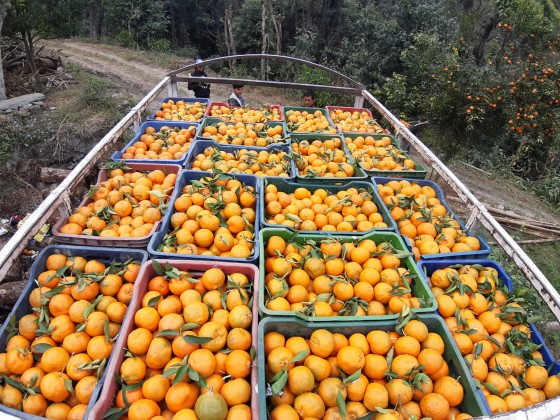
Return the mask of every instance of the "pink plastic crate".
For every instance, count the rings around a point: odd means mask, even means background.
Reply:
[[[91,411],[90,418],[95,419],[102,419],[104,415],[113,405],[118,389],[116,380],[112,380],[118,372],[125,356],[125,348],[128,335],[135,329],[134,316],[141,307],[141,300],[147,290],[149,280],[157,275],[152,266],[152,259],[142,265],[138,274],[129,308],[123,321],[119,335],[114,347],[111,360],[106,369],[106,380],[100,393],[97,402]],[[203,260],[188,261],[156,259],[162,265],[169,264],[182,271],[187,271],[197,278],[204,272],[211,268],[221,268],[226,275],[234,273],[242,273],[252,280],[253,288],[253,296],[258,296],[259,272],[257,267],[249,264],[222,262]],[[258,419],[259,409],[257,391],[258,383],[258,374],[255,361],[250,380],[252,392],[250,405],[253,419]],[[253,347],[256,353],[258,345],[257,337],[258,323],[258,299],[253,298],[252,310],[253,316],[251,330]]]
[[[211,102],[208,106],[205,115],[205,117],[217,118],[221,119],[219,115],[214,116],[210,114],[213,106],[217,106],[224,107],[228,108],[232,110],[239,107],[230,106],[226,103],[220,102]],[[262,121],[265,122],[276,121],[281,122],[285,121],[285,118],[282,107],[279,105],[268,105],[269,107],[277,110],[280,117],[280,119],[278,120]],[[262,108],[252,107],[246,107],[246,109],[256,110],[260,110]]]
[[[146,248],[152,236],[159,226],[161,221],[155,223],[150,234],[142,237],[115,237],[105,237],[69,234],[61,233],[60,230],[68,221],[68,216],[59,220],[52,228],[52,233],[57,242],[66,244],[92,246],[109,247],[134,248]],[[131,168],[134,171],[152,171],[160,168],[163,172],[179,174],[182,169],[180,165],[155,163],[143,163],[127,162],[126,166]],[[102,169],[99,173],[96,185],[107,180],[107,171]],[[78,207],[86,206],[93,201],[89,198],[85,197]]]

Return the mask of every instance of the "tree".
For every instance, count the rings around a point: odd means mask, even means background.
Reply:
[[[90,38],[99,39],[102,31],[102,26],[104,15],[104,9],[102,0],[91,0],[88,4],[89,31]]]
[[[10,7],[10,2],[7,0],[0,0],[0,34],[1,36],[3,23],[6,16]],[[0,52],[0,100],[6,99],[4,76],[2,62],[2,57]]]

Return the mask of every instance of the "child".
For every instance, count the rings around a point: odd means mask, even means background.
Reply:
[[[243,91],[244,85],[237,84],[233,84],[233,91],[228,101],[228,105],[230,106],[243,107],[245,106],[245,98],[241,95],[243,95]]]

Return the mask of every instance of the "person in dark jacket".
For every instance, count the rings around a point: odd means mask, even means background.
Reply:
[[[245,99],[243,96],[243,91],[244,85],[238,84],[233,84],[233,91],[228,100],[228,106],[244,107],[245,105]]]
[[[210,98],[210,84],[201,82],[188,82],[188,89],[193,91],[196,98]],[[208,77],[204,70],[204,66],[200,65],[195,67],[195,71],[190,74],[190,76],[195,77]],[[197,64],[202,62],[202,60],[198,58],[195,62]]]

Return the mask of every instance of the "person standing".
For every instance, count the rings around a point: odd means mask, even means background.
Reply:
[[[188,89],[193,91],[196,98],[210,98],[210,84],[201,82],[188,82]],[[204,70],[204,65],[200,65],[196,66],[194,72],[191,73],[190,76],[195,77],[208,77]],[[195,62],[197,64],[201,63],[203,60],[197,58]]]
[[[243,96],[243,91],[244,85],[238,84],[233,84],[233,91],[228,100],[228,106],[244,107],[245,105],[245,99]]]

